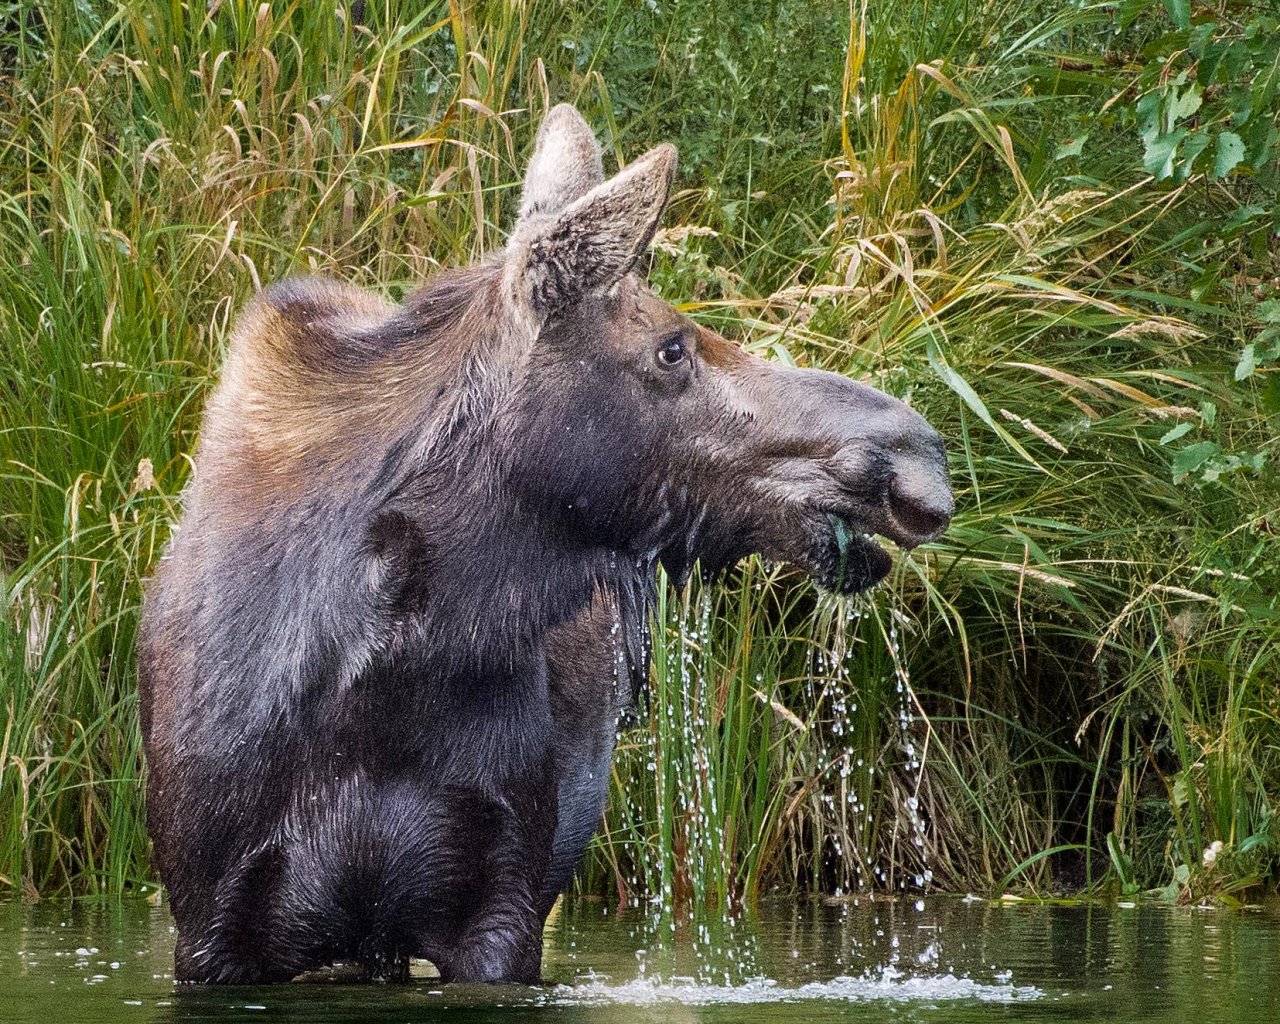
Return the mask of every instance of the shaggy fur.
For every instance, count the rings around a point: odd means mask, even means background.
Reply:
[[[644,624],[659,562],[680,577],[698,560],[711,573],[756,550],[800,565],[837,590],[869,587],[888,571],[888,555],[860,533],[879,532],[906,546],[937,536],[952,512],[941,442],[920,417],[892,398],[839,376],[767,364],[687,320],[645,288],[633,271],[659,221],[673,174],[674,150],[660,146],[609,181],[601,181],[599,148],[576,110],[558,106],[543,125],[510,246],[490,263],[442,275],[399,308],[332,280],[290,280],[266,290],[242,315],[206,416],[182,517],[148,590],[140,644],[140,696],[147,761],[149,825],[177,927],[176,975],[184,981],[277,982],[335,960],[360,960],[370,975],[405,978],[410,955],[432,959],[446,980],[537,980],[543,922],[591,837],[604,805],[617,720],[648,671]]]

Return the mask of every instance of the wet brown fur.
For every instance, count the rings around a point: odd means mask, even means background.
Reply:
[[[574,110],[556,107],[541,130],[520,219],[506,251],[482,265],[442,274],[399,307],[343,283],[305,278],[270,287],[242,315],[206,415],[182,518],[148,589],[140,640],[140,702],[148,768],[148,822],[177,925],[176,973],[181,981],[277,982],[336,959],[358,959],[369,974],[404,978],[409,955],[433,959],[446,980],[537,980],[543,920],[589,841],[604,805],[617,722],[647,671],[647,614],[658,564],[680,579],[698,563],[711,574],[754,551],[792,562],[843,592],[870,586],[888,571],[888,555],[858,532],[880,532],[908,546],[936,536],[952,511],[941,441],[921,418],[894,399],[837,375],[769,364],[683,317],[631,272],[662,214],[675,165],[672,147],[658,147],[609,181],[602,181],[596,140]]]

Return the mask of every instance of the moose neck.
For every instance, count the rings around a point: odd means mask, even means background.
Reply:
[[[525,505],[482,458],[460,470],[455,459],[447,468],[440,462],[407,484],[394,506],[411,518],[413,534],[421,540],[413,555],[412,615],[423,627],[416,632],[422,655],[447,675],[501,679],[526,672],[541,658],[547,632],[579,615],[602,597],[622,615],[642,621],[654,565],[604,545],[589,543]]]

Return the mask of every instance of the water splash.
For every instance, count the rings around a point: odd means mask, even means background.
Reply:
[[[596,976],[578,984],[556,986],[542,999],[543,1006],[593,1006],[616,1005],[649,1006],[672,1004],[688,1006],[777,1004],[819,1001],[851,1003],[891,1002],[895,1003],[961,1001],[1005,1004],[1043,999],[1044,993],[1034,986],[1017,986],[1007,983],[985,983],[952,974],[910,976],[891,966],[858,977],[846,976],[792,986],[783,985],[767,977],[752,978],[738,984],[723,985],[705,984],[690,978],[661,979],[642,976],[621,984]]]

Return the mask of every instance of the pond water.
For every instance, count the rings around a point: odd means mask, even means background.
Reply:
[[[1234,911],[1156,906],[1066,906],[933,897],[917,900],[768,904],[747,920],[679,928],[635,910],[619,915],[582,899],[566,905],[548,927],[544,988],[446,987],[422,977],[405,986],[316,981],[269,988],[175,988],[171,973],[172,935],[167,911],[142,901],[0,904],[0,1023],[5,1024],[106,1024],[209,1021],[392,1022],[478,1021],[665,1022],[1028,1021],[1143,1021],[1250,1024],[1280,1022],[1280,908]]]

